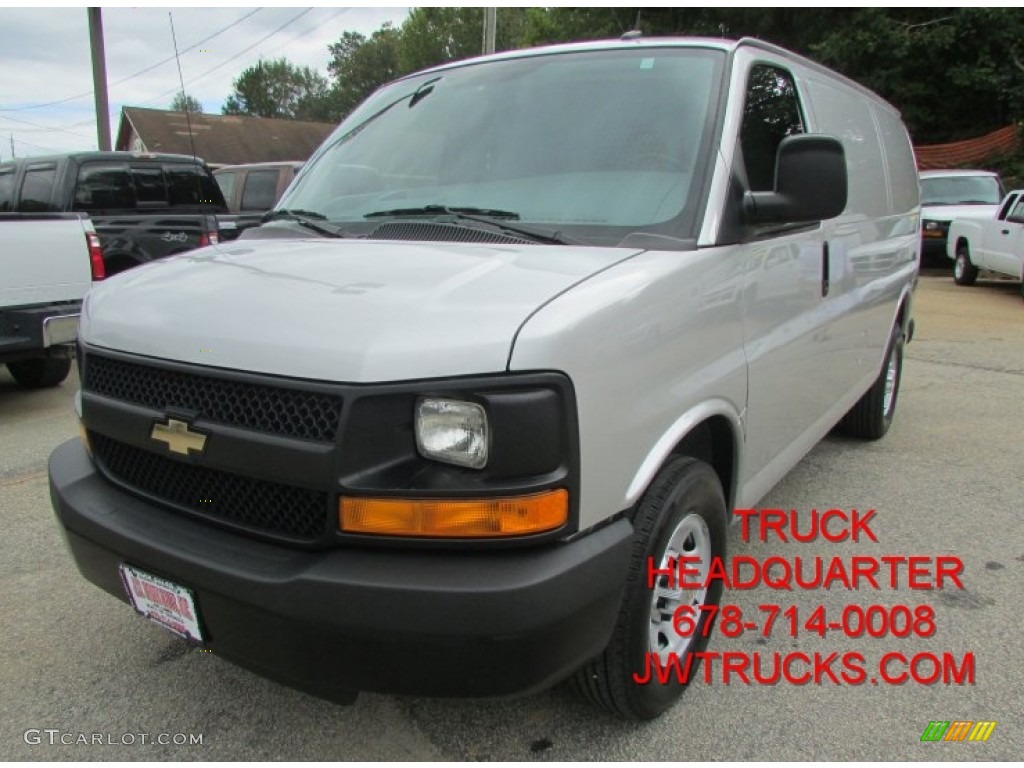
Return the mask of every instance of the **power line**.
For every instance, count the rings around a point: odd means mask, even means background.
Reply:
[[[63,151],[50,147],[46,147],[40,146],[30,142],[25,141],[19,138],[17,138],[12,140],[19,144],[26,145],[33,148],[48,152],[58,152]]]
[[[230,24],[181,51],[182,55],[209,41],[244,21],[264,9],[256,8]],[[57,105],[78,99],[92,96],[94,91],[90,90],[84,93],[64,98],[56,101],[11,109],[0,109],[0,112],[19,112]],[[175,60],[175,56],[171,56],[130,75],[111,83],[110,87],[122,84],[169,62]]]
[[[286,48],[301,39],[314,28],[324,26],[338,16],[351,10],[351,8],[340,8],[324,20],[315,22],[313,26],[285,43],[273,49],[267,53],[268,57]]]
[[[310,12],[314,8],[306,8],[306,9],[270,33],[226,60],[194,78],[190,79],[188,86],[193,86],[199,81],[237,59],[293,23],[303,16]],[[173,88],[147,100],[140,102],[138,106],[154,103],[163,99],[167,96],[178,92],[180,88]]]
[[[21,124],[48,131],[57,131],[80,137],[81,138],[92,138],[90,137],[86,137],[82,134],[59,127],[51,126],[45,126],[37,123],[11,118],[0,114],[0,119]],[[91,120],[89,124],[94,124],[96,120]]]

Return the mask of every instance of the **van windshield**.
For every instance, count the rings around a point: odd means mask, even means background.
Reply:
[[[636,230],[684,238],[692,236],[698,202],[710,156],[711,132],[724,58],[723,51],[697,48],[639,48],[554,54],[475,64],[411,77],[381,89],[350,115],[324,144],[279,203],[277,209],[315,212],[357,234],[372,231],[384,218],[457,209],[556,230],[583,242],[614,245]]]

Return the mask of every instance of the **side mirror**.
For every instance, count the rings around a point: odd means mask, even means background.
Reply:
[[[744,204],[745,219],[752,224],[813,222],[838,216],[847,207],[848,181],[844,149],[839,140],[829,136],[810,134],[801,134],[784,138],[777,149],[774,192],[750,192],[745,195]]]

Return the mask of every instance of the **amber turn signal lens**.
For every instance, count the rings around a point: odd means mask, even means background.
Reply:
[[[88,433],[83,422],[79,421],[78,424],[79,432],[79,436],[87,452],[92,456],[92,448]]]
[[[341,498],[339,502],[339,527],[343,532],[382,535],[428,537],[502,537],[534,534],[555,529],[563,525],[568,517],[568,493],[564,488],[540,493],[521,496],[465,500],[459,499]]]

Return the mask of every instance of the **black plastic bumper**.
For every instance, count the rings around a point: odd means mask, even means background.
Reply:
[[[50,459],[51,500],[79,570],[93,583],[127,602],[117,567],[126,562],[193,590],[207,648],[234,662],[283,683],[330,699],[347,700],[358,690],[433,696],[500,696],[527,693],[549,687],[603,649],[613,629],[628,568],[633,528],[623,519],[570,543],[537,548],[482,552],[422,551],[347,548],[316,552],[302,551],[255,541],[190,520],[113,487],[97,473],[81,442],[76,439],[57,447]]]
[[[45,355],[70,356],[75,334],[74,328],[81,310],[81,301],[41,306],[23,307],[0,310],[0,363]],[[46,325],[53,321],[71,324],[72,328],[62,328],[58,336],[51,338]]]
[[[933,262],[952,263],[947,254],[947,238],[944,236],[940,238],[922,238],[922,258]]]

